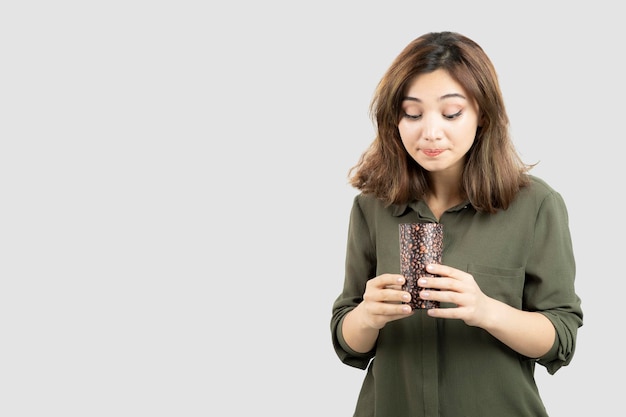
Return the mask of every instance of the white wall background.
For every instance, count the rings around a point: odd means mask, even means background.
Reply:
[[[329,323],[332,302],[341,289],[347,221],[354,191],[347,186],[346,173],[374,136],[367,109],[376,84],[391,61],[410,40],[428,31],[453,30],[466,34],[481,44],[498,68],[517,147],[528,162],[541,161],[534,171],[562,193],[569,207],[578,268],[577,286],[586,314],[574,362],[551,377],[540,367],[536,376],[551,416],[613,415],[621,406],[620,381],[625,372],[620,334],[624,279],[620,267],[625,229],[621,214],[624,74],[622,42],[626,34],[617,3],[603,0],[581,4],[466,2],[369,1],[355,2],[226,2],[129,0],[101,2],[57,1],[3,2],[0,6],[0,416],[350,416],[364,372],[341,365],[331,347]]]

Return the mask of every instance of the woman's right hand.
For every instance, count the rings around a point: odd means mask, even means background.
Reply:
[[[402,275],[394,274],[383,274],[368,280],[362,302],[345,316],[342,326],[342,333],[345,341],[352,349],[358,352],[369,352],[375,345],[380,330],[389,322],[413,315],[411,307],[406,302],[410,301],[411,293],[401,290],[405,280]]]
[[[361,322],[370,327],[376,329],[382,329],[388,322],[407,317],[412,314],[412,309],[407,303],[411,298],[410,293],[401,289],[406,279],[402,275],[394,274],[383,274],[369,280],[366,285],[366,289],[363,297],[363,301],[355,309],[360,317]]]

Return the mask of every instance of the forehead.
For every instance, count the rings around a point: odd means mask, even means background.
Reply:
[[[439,69],[432,72],[417,75],[408,85],[404,96],[420,99],[420,101],[429,100],[442,100],[447,98],[454,97],[469,99],[469,95],[462,85],[455,80],[446,70]]]

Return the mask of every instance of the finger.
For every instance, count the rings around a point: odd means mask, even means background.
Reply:
[[[410,305],[403,303],[392,303],[386,302],[384,303],[380,303],[370,304],[368,308],[371,314],[379,316],[383,316],[387,317],[387,320],[393,320],[406,315],[412,313]]]
[[[408,292],[397,289],[385,289],[380,292],[381,297],[379,301],[395,303],[407,303],[410,301],[411,297],[410,293]]]
[[[442,303],[448,303],[458,305],[460,302],[462,296],[459,293],[451,291],[443,291],[432,289],[427,289],[420,291],[419,296],[422,300],[435,301]]]
[[[449,290],[452,291],[458,291],[460,287],[459,281],[455,279],[444,277],[423,277],[418,280],[418,286],[427,289]]]
[[[371,279],[368,283],[369,285],[373,285],[379,288],[383,288],[397,286],[402,286],[405,282],[404,276],[397,274],[384,274]]]
[[[402,286],[400,285],[388,285],[390,286],[386,286],[385,289],[402,290]]]
[[[432,308],[427,310],[427,314],[431,317],[449,319],[462,319],[462,310],[459,308]]]
[[[443,276],[450,276],[451,273],[453,268],[444,265],[438,264],[430,264],[426,265],[426,272],[436,275]]]
[[[366,290],[363,297],[365,301],[375,302],[392,303],[398,304],[403,303],[407,303],[410,301],[411,297],[410,293],[399,288],[379,288],[373,287],[373,288]]]
[[[388,306],[392,307],[388,313],[388,315],[395,316],[395,318],[398,318],[412,313],[413,312],[411,307],[407,304],[400,304],[398,305],[390,305]]]
[[[458,279],[462,279],[468,275],[466,272],[460,270],[446,265],[438,264],[428,264],[426,267],[426,271],[431,274],[436,275],[440,277],[448,277]]]

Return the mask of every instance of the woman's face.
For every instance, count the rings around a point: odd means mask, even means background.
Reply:
[[[474,142],[479,121],[479,111],[478,106],[461,85],[450,76],[446,70],[439,70],[417,76],[410,84],[402,103],[402,115],[398,126],[403,145],[412,158],[426,170],[432,173],[444,173],[461,175],[465,161],[464,157]]]

